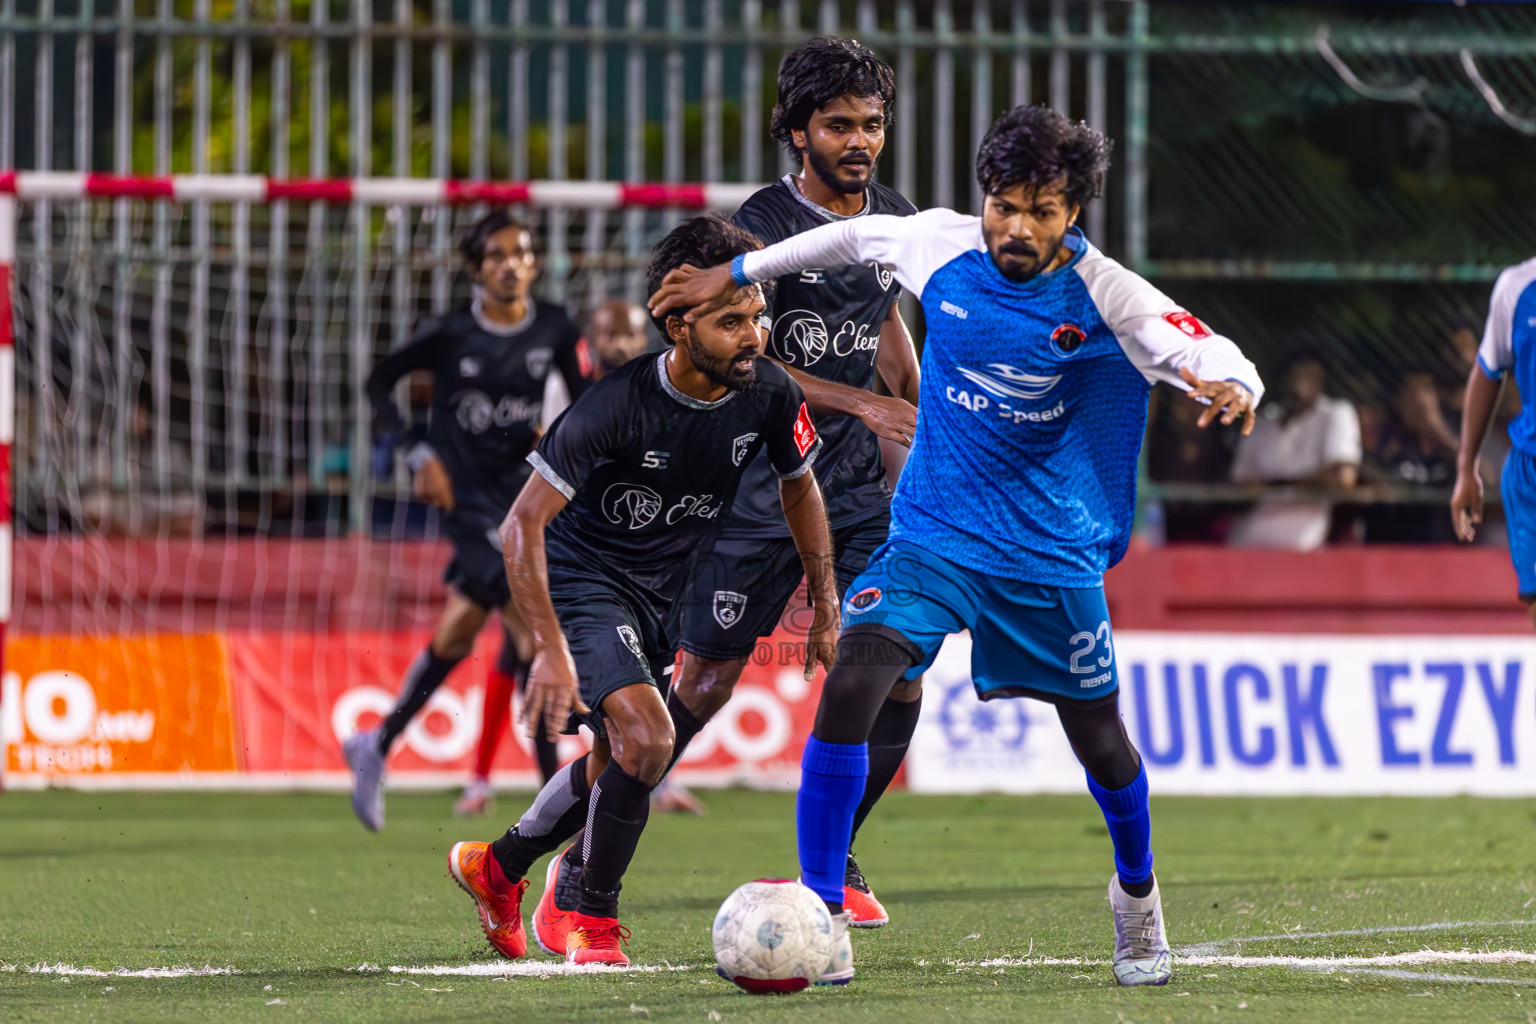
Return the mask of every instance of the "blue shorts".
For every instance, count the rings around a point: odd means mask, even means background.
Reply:
[[[1536,457],[1515,446],[1507,456],[1501,476],[1501,498],[1507,525],[1511,559],[1517,576],[1520,599],[1528,603],[1536,601]]]
[[[972,676],[979,698],[1026,696],[1051,702],[1098,702],[1115,697],[1118,685],[1107,606],[1102,588],[1070,589],[1023,582],[965,569],[905,540],[894,539],[882,546],[850,588],[843,606],[843,635],[871,632],[904,642],[917,664],[905,674],[911,680],[930,667],[947,635],[967,630],[972,634]]]

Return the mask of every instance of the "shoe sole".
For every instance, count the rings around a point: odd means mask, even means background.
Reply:
[[[566,955],[565,951],[558,951],[545,944],[539,932],[537,916],[539,912],[538,908],[542,903],[542,894],[540,904],[535,904],[535,926],[533,930],[535,942],[541,950],[548,954],[564,959]],[[562,858],[557,857],[552,861],[546,872],[546,891],[552,891],[558,876],[558,867]]]
[[[889,916],[877,919],[861,920],[850,921],[848,927],[862,929],[874,929],[883,927],[889,923]]]
[[[448,857],[448,863],[451,876],[463,891],[470,896],[476,907],[477,915],[482,927],[482,932],[485,936],[487,943],[497,955],[505,959],[513,960],[521,958],[510,956],[491,941],[486,921],[486,912],[482,906],[479,898],[464,878],[459,870],[457,852],[464,843],[460,842],[451,847]]]

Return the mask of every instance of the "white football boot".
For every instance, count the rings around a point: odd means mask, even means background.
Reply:
[[[1108,898],[1113,912],[1116,940],[1113,961],[1113,970],[1117,980],[1122,986],[1165,985],[1171,977],[1171,951],[1166,938],[1159,889],[1154,878],[1152,891],[1144,898],[1134,898],[1125,893],[1116,874],[1109,883]]]
[[[383,829],[385,820],[384,793],[385,758],[377,750],[378,730],[356,733],[347,739],[343,745],[344,756],[352,771],[352,806],[360,822],[371,831],[377,832]]]
[[[828,966],[817,983],[821,985],[847,985],[854,977],[854,966],[849,931],[851,915],[845,911],[839,914],[831,916],[832,926],[832,952]]]

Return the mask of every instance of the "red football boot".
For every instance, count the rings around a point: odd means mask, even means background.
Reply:
[[[843,905],[850,915],[850,928],[877,928],[889,923],[888,913],[867,884],[851,852],[849,853],[845,875],[845,883],[843,893]]]
[[[566,936],[566,960],[575,965],[600,964],[615,966],[629,966],[630,962],[620,946],[630,938],[630,931],[620,924],[616,918],[599,918],[577,912],[571,915],[571,927]]]
[[[572,926],[580,891],[580,867],[572,865],[568,859],[572,847],[568,847],[553,858],[547,870],[545,888],[535,910],[533,920],[535,941],[545,952],[564,957],[567,951],[567,935]]]
[[[524,879],[514,884],[508,881],[499,863],[490,851],[490,844],[481,842],[459,842],[452,847],[448,855],[449,870],[457,882],[475,901],[480,922],[491,946],[500,954],[510,959],[521,958],[526,952],[527,942],[520,911],[521,899],[529,883]]]

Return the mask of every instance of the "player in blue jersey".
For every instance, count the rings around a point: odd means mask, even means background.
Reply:
[[[1242,422],[1247,432],[1263,390],[1255,368],[1235,346],[1139,277],[1099,252],[1074,225],[1085,203],[1101,193],[1110,148],[1104,136],[1045,107],[1019,107],[1000,116],[982,143],[976,170],[986,198],[980,218],[935,208],[912,217],[867,217],[801,233],[723,267],[673,272],[651,299],[653,314],[680,306],[702,316],[745,281],[768,280],[801,268],[873,262],[892,268],[901,284],[921,299],[927,324],[916,438],[892,503],[891,537],[848,591],[842,639],[803,758],[797,818],[802,879],[839,914],[850,821],[866,785],[870,725],[892,686],[927,669],[947,635],[969,629],[973,639],[972,672],[981,699],[1027,696],[1053,703],[1109,828],[1117,870],[1108,887],[1116,934],[1113,970],[1121,985],[1165,984],[1172,970],[1152,861],[1146,774],[1119,718],[1116,663],[1101,577],[1125,553],[1135,509],[1135,473],[1152,383],[1165,380],[1208,405],[1198,424]]]
[[[1517,575],[1520,599],[1528,605],[1533,623],[1536,627],[1536,406],[1530,396],[1536,396],[1536,257],[1504,270],[1494,286],[1483,340],[1468,378],[1458,460],[1457,478],[1451,504],[1453,524],[1459,540],[1470,542],[1482,520],[1483,486],[1478,469],[1479,453],[1489,431],[1506,375],[1512,371],[1525,405],[1508,429],[1512,446],[1502,470],[1500,492],[1506,518],[1511,558]]]

